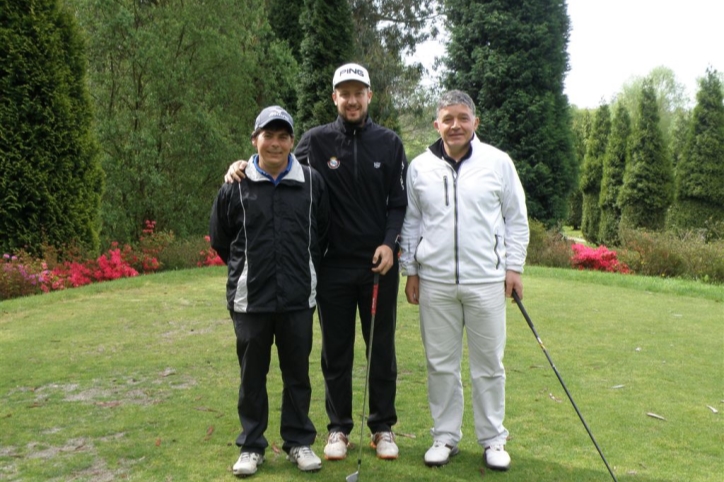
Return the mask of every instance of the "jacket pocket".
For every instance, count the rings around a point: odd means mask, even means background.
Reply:
[[[417,262],[419,266],[420,264],[420,260],[419,262],[418,256],[423,239],[423,237],[420,237],[416,247],[415,249],[414,256],[415,262]]]

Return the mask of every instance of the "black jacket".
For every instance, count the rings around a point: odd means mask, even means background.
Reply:
[[[299,163],[290,155],[291,167],[289,173],[276,185],[258,171],[255,162],[250,162],[245,170],[246,177],[240,182],[222,186],[214,203],[210,219],[210,231],[211,245],[228,265],[227,298],[228,309],[237,312],[284,312],[308,308],[315,306],[317,275],[321,258],[325,248],[329,214],[329,207],[325,185],[319,173]]]
[[[355,126],[345,123],[340,116],[335,122],[313,128],[303,135],[295,151],[300,163],[310,165],[322,175],[329,193],[330,214],[329,245],[323,263],[333,263],[338,267],[361,267],[370,266],[376,248],[383,244],[388,245],[395,253],[407,203],[405,188],[407,163],[401,139],[392,131],[376,124],[368,117],[363,126]]]

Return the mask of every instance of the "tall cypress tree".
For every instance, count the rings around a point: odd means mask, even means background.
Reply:
[[[603,159],[605,155],[611,126],[610,111],[607,104],[602,104],[595,113],[591,134],[588,140],[580,181],[580,188],[583,194],[582,209],[582,234],[589,242],[599,243],[600,208],[599,201],[601,189],[601,181],[603,173]]]
[[[470,94],[479,109],[480,125],[478,132],[482,140],[508,152],[515,162],[527,195],[528,213],[533,217],[550,225],[565,218],[569,193],[574,187],[576,172],[570,128],[570,114],[567,98],[563,95],[564,77],[568,67],[567,47],[569,32],[569,23],[565,0],[523,0],[516,2],[501,0],[448,0],[445,4],[451,38],[446,63],[450,73],[444,80],[446,88],[458,88]]]
[[[599,205],[601,214],[599,232],[599,242],[608,245],[615,245],[619,243],[619,235],[620,209],[618,205],[618,196],[623,183],[623,178],[628,157],[628,142],[631,131],[631,122],[627,108],[621,102],[615,105],[611,132],[603,161],[603,169],[600,192]]]
[[[724,222],[724,107],[721,81],[714,70],[709,69],[704,77],[700,79],[696,105],[693,112],[685,149],[676,169],[676,207],[672,209],[670,223],[679,228],[704,228],[710,222]]]
[[[655,93],[650,79],[643,82],[641,98],[631,137],[630,159],[624,174],[624,183],[619,196],[619,205],[621,209],[621,226],[657,230],[663,229],[665,225],[666,213],[673,199],[673,173],[669,156],[664,144],[659,124],[659,112]]]
[[[58,247],[76,245],[93,251],[99,247],[99,208],[104,176],[99,163],[97,143],[92,133],[92,111],[85,81],[86,61],[83,42],[73,15],[55,0],[31,0],[23,2],[0,0],[0,249],[5,252],[26,248],[34,254],[39,254],[44,243]]]
[[[571,192],[569,196],[568,206],[568,215],[565,223],[575,229],[580,229],[582,222],[582,207],[583,197],[578,180],[585,156],[586,148],[592,125],[593,117],[590,109],[579,109],[572,107],[572,132],[575,158],[576,160],[576,177],[577,181],[575,187]]]
[[[333,74],[338,66],[346,62],[354,61],[351,57],[354,51],[352,17],[348,0],[305,0],[301,18],[301,24],[304,36],[301,46],[302,62],[299,77],[297,96],[298,96],[297,122],[300,133],[314,126],[332,121],[337,115],[331,100]]]

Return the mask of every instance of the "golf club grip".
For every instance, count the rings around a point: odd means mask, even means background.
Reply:
[[[373,283],[372,303],[371,310],[371,314],[372,316],[376,315],[379,286],[379,273],[375,273]]]

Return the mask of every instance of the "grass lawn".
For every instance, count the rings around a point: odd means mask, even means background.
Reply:
[[[234,480],[230,469],[239,452],[233,443],[240,427],[235,413],[238,376],[233,330],[224,302],[225,268],[207,268],[150,275],[0,303],[0,481],[201,481]],[[525,304],[539,334],[620,481],[721,481],[724,470],[724,373],[724,287],[684,281],[530,267],[525,274]],[[397,434],[401,455],[397,461],[379,461],[365,445],[360,481],[572,481],[579,482],[612,480],[517,307],[509,305],[506,361],[508,449],[514,462],[506,474],[482,470],[481,450],[474,439],[468,380],[465,376],[466,404],[461,452],[446,468],[430,469],[421,460],[431,442],[424,357],[417,322],[417,310],[400,297],[397,339],[399,377]],[[358,467],[356,449],[344,462],[326,462],[317,474],[301,474],[280,452],[279,424],[280,376],[274,360],[268,377],[271,407],[267,459],[252,481],[342,481]],[[326,428],[317,330],[312,358],[313,399],[311,416],[320,434],[314,449],[321,455]],[[362,343],[357,343],[355,376],[356,416],[359,420],[365,364]],[[359,434],[357,426],[350,439],[357,443]]]

